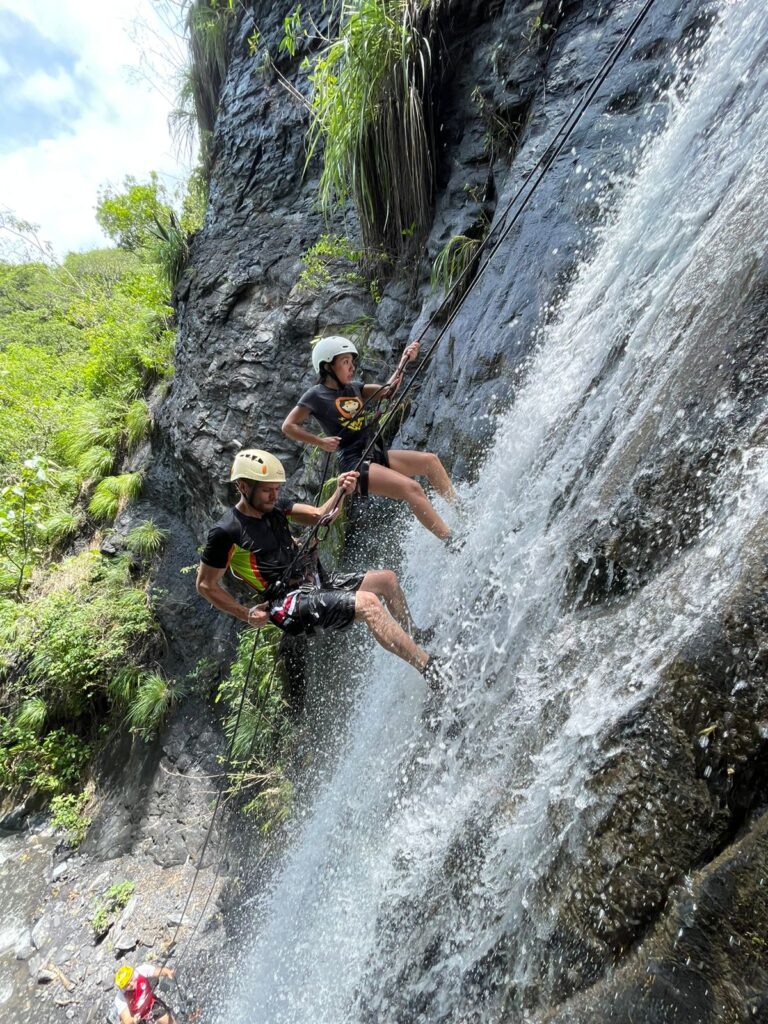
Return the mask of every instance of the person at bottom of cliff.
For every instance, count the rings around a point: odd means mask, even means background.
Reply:
[[[282,424],[282,431],[291,439],[337,454],[339,469],[343,471],[356,467],[375,434],[370,403],[375,400],[393,396],[400,385],[402,377],[402,363],[385,385],[363,384],[354,380],[356,348],[350,340],[341,336],[329,336],[314,344],[312,355],[313,367],[319,376],[318,383],[303,394]],[[451,529],[435,510],[415,477],[424,476],[438,493],[452,503],[456,497],[451,481],[439,458],[433,453],[402,450],[387,450],[378,442],[361,467],[360,491],[363,496],[370,494],[406,501],[419,522],[449,546],[453,546]],[[306,429],[303,424],[311,414],[328,436],[322,437]],[[420,343],[413,342],[403,351],[408,360],[416,359]]]
[[[317,507],[292,501],[279,493],[286,476],[282,464],[275,456],[263,450],[249,449],[237,453],[229,476],[238,489],[239,501],[210,529],[197,576],[197,592],[216,608],[257,628],[272,623],[293,636],[342,629],[361,619],[381,646],[421,671],[431,689],[440,689],[437,665],[417,643],[428,632],[416,630],[395,574],[388,570],[373,570],[362,573],[326,573],[312,551],[296,565],[298,547],[290,531],[288,519],[303,525],[314,525],[340,510],[345,496],[356,490],[358,474],[353,471],[340,474],[337,489],[324,505]],[[227,570],[258,593],[261,600],[251,607],[241,603],[221,585]]]
[[[115,999],[115,1006],[120,1024],[139,1024],[139,1022],[155,1022],[155,1024],[176,1024],[176,1018],[166,1003],[155,994],[153,984],[161,977],[175,978],[175,972],[172,968],[155,966],[149,963],[143,963],[135,969],[128,965],[120,966],[115,975],[115,983],[120,991]]]

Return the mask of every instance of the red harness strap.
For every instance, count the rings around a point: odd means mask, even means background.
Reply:
[[[139,975],[136,978],[135,988],[132,996],[128,1001],[129,1009],[132,1015],[138,1015],[144,1020],[151,1010],[156,1000],[155,996],[150,983],[146,977]]]

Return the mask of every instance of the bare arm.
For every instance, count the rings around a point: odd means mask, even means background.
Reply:
[[[339,447],[340,437],[321,437],[305,429],[302,425],[310,415],[309,409],[298,405],[293,408],[284,421],[281,428],[285,435],[299,442],[318,447],[327,452],[333,452]]]
[[[264,602],[248,608],[235,599],[222,585],[222,579],[227,569],[219,569],[200,563],[196,583],[197,592],[217,609],[257,628],[267,624],[268,620],[268,603]]]
[[[387,382],[383,385],[375,384],[364,385],[362,389],[363,398],[367,400],[371,398],[388,398],[397,392],[401,384],[406,363],[414,360],[417,356],[421,345],[418,341],[413,341],[405,349],[397,367]]]
[[[354,491],[359,475],[356,471],[349,471],[339,475],[337,487],[335,491],[323,505],[318,507],[300,503],[294,503],[289,514],[290,519],[304,525],[315,525],[333,510],[336,515],[340,511],[345,497]]]

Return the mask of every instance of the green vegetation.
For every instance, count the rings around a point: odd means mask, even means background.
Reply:
[[[238,651],[227,678],[221,682],[216,699],[225,709],[224,729],[230,743],[234,735],[231,770],[228,779],[230,796],[256,792],[243,807],[245,811],[254,815],[263,831],[268,831],[289,814],[293,788],[286,776],[284,763],[291,734],[291,727],[281,693],[283,681],[278,649],[281,633],[277,628],[269,626],[257,632],[246,630],[240,636]],[[235,728],[242,691],[249,669],[251,665],[249,686],[236,735]]]
[[[137,472],[105,477],[97,485],[88,506],[89,512],[97,519],[104,519],[113,520],[121,509],[126,503],[140,494],[142,485],[142,474]]]
[[[150,559],[161,551],[168,537],[168,532],[160,528],[151,520],[147,520],[132,529],[126,537],[126,546],[136,555],[145,559]]]
[[[129,555],[108,560],[93,550],[51,567],[39,592],[22,602],[7,600],[0,603],[0,779],[2,788],[34,787],[53,795],[75,788],[104,727],[129,715],[129,724],[144,734],[158,725],[172,702],[172,696],[154,691],[154,704],[142,684],[147,677],[141,668],[159,648],[161,638],[145,590],[132,580]]]
[[[481,240],[464,235],[457,235],[451,237],[435,258],[431,275],[431,283],[434,290],[441,289],[446,293],[467,272],[467,278],[465,285],[469,283],[469,275],[468,270],[477,256]]]
[[[94,906],[94,913],[91,923],[96,936],[103,936],[114,922],[118,913],[124,909],[135,891],[135,883],[129,880],[114,884],[104,892]]]
[[[220,96],[230,58],[230,31],[235,13],[234,0],[181,0],[180,5],[188,49],[188,62],[180,71],[177,104],[171,115],[171,124],[179,141],[186,141],[190,149],[196,135],[199,143],[201,172],[206,181],[210,173],[210,144],[218,112]]]
[[[126,719],[131,730],[147,739],[156,731],[166,718],[171,709],[184,694],[180,685],[168,679],[158,672],[150,672],[140,677],[129,703]]]
[[[365,284],[365,278],[357,268],[364,255],[362,250],[354,248],[352,241],[345,236],[324,234],[301,257],[303,268],[298,280],[299,286],[307,290],[318,291],[325,287],[334,279],[344,280],[354,284]]]
[[[67,834],[68,841],[74,847],[80,846],[91,823],[91,818],[85,815],[85,807],[89,800],[89,795],[86,791],[78,794],[65,794],[54,796],[51,801],[52,821],[55,828],[64,830]]]
[[[435,59],[436,19],[441,0],[350,0],[342,5],[337,38],[328,39],[309,69],[313,88],[308,146],[308,162],[322,147],[323,165],[320,186],[320,198],[327,211],[352,199],[356,210],[366,253],[380,250],[398,257],[406,254],[422,241],[430,223],[435,171],[432,102],[439,62]],[[286,24],[286,34],[295,40],[303,30],[299,14]]]

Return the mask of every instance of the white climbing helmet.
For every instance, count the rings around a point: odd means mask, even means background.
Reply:
[[[319,339],[313,346],[312,355],[312,364],[315,370],[319,375],[321,363],[325,362],[331,363],[336,356],[347,353],[357,356],[358,352],[354,344],[347,338],[335,335]]]
[[[267,451],[255,449],[245,449],[237,453],[231,468],[230,481],[245,479],[263,483],[284,483],[286,478],[284,469],[278,458]]]

